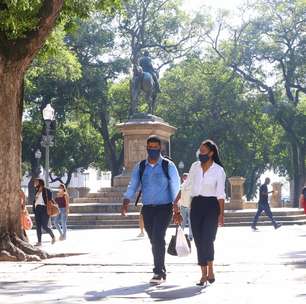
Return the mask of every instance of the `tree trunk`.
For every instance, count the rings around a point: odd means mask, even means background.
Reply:
[[[0,189],[0,260],[31,260],[36,259],[45,258],[49,256],[40,250],[33,247],[22,240],[20,220],[20,201],[19,197],[21,173],[21,132],[23,108],[23,80],[26,70],[32,61],[37,52],[43,45],[54,26],[63,4],[63,0],[44,0],[37,16],[38,23],[35,29],[28,32],[22,37],[12,40],[7,40],[5,31],[0,33],[0,139],[0,179],[1,177]]]
[[[98,129],[100,133],[102,136],[104,143],[104,147],[106,158],[106,160],[110,167],[112,174],[112,185],[113,183],[113,178],[120,173],[120,169],[123,163],[123,150],[121,151],[120,152],[118,157],[118,152],[116,151],[116,147],[112,140],[111,140],[108,128],[108,122],[105,114],[102,109],[99,116],[100,121],[99,125],[101,126]]]
[[[0,260],[37,260],[47,255],[42,252],[34,248],[22,240],[22,234],[20,220],[21,206],[19,197],[21,173],[21,137],[23,76],[18,73],[16,68],[12,65],[0,66],[0,139],[0,181],[0,242]]]
[[[305,182],[305,151],[302,146],[300,146],[295,143],[291,143],[292,160],[293,178],[293,188],[292,203],[293,207],[299,207],[299,199],[302,188]]]

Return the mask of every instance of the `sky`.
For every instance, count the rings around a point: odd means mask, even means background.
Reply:
[[[239,4],[243,2],[243,0],[184,0],[184,7],[188,10],[193,10],[198,8],[202,6],[210,6],[214,8],[218,8],[231,9],[235,7]]]

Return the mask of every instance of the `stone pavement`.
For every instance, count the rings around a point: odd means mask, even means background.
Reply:
[[[43,248],[51,253],[80,253],[80,255],[50,259],[42,262],[20,263],[0,262],[0,304],[17,304],[90,303],[152,303],[156,302],[173,303],[218,303],[253,304],[262,303],[293,304],[306,303],[306,225],[303,226],[288,226],[275,230],[271,227],[260,227],[259,232],[252,232],[249,227],[227,227],[219,229],[216,242],[215,270],[216,282],[204,289],[194,286],[200,277],[199,268],[196,264],[196,257],[194,245],[192,254],[188,257],[180,258],[167,255],[166,259],[168,272],[167,281],[159,286],[151,286],[147,283],[152,276],[152,259],[148,238],[137,238],[138,229],[77,230],[69,231],[67,240],[50,245],[48,234],[43,234]],[[36,242],[35,232],[30,231],[30,241]],[[168,229],[167,241],[169,241],[174,229]]]

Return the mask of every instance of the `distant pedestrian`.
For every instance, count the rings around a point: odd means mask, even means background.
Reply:
[[[197,285],[200,286],[206,286],[208,282],[212,284],[215,280],[215,276],[213,267],[214,257],[214,243],[217,231],[218,225],[223,226],[224,222],[224,211],[225,189],[225,184],[226,176],[222,165],[219,156],[218,148],[214,142],[210,140],[204,140],[199,147],[199,160],[193,163],[191,167],[184,187],[189,188],[192,197],[190,214],[192,231],[197,251],[198,264],[201,268],[201,278]],[[175,214],[179,212],[179,207],[177,203],[181,195],[180,193],[175,201],[174,209]]]
[[[33,208],[35,216],[36,228],[38,241],[35,246],[41,246],[42,230],[42,228],[50,235],[52,239],[51,243],[54,244],[56,240],[54,235],[52,231],[48,226],[49,218],[49,216],[47,212],[47,202],[52,199],[52,193],[49,189],[45,187],[45,184],[43,179],[38,178],[34,180],[34,186],[36,190],[35,194],[35,198],[33,204]]]
[[[64,184],[60,184],[58,192],[56,197],[55,200],[58,205],[60,212],[54,221],[55,226],[59,232],[60,234],[60,240],[66,240],[67,232],[67,220],[69,212],[69,197],[68,193]]]
[[[180,211],[181,211],[182,221],[181,226],[183,230],[187,225],[189,229],[189,240],[193,240],[192,228],[191,227],[190,214],[191,196],[190,191],[186,186],[186,182],[188,175],[188,173],[184,173],[182,177],[181,192],[181,197],[179,201]]]
[[[259,194],[258,209],[253,220],[251,227],[254,231],[258,230],[256,227],[257,222],[259,217],[262,213],[264,211],[271,221],[275,229],[277,229],[282,226],[281,225],[281,224],[276,222],[273,217],[272,212],[269,205],[268,198],[269,193],[273,193],[275,191],[268,191],[268,186],[270,183],[270,179],[266,177],[264,184],[261,185],[259,190]]]
[[[304,214],[306,214],[306,184],[305,184],[302,190],[302,192],[300,196],[300,207],[304,209]]]
[[[147,140],[147,148],[148,158],[136,164],[133,170],[130,182],[124,196],[122,211],[123,216],[127,211],[128,205],[133,198],[140,187],[142,191],[142,204],[143,202],[142,212],[144,223],[144,227],[151,243],[152,247],[152,252],[154,261],[153,276],[149,283],[154,284],[160,284],[166,279],[165,256],[165,236],[167,228],[171,221],[173,210],[173,202],[179,192],[180,180],[177,169],[173,162],[161,156],[161,140],[156,136],[150,136]]]

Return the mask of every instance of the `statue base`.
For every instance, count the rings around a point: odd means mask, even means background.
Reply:
[[[168,124],[161,118],[152,114],[140,113],[135,113],[127,122],[118,124],[116,125],[122,133],[124,138],[124,169],[121,175],[114,177],[114,187],[126,187],[130,179],[131,172],[135,164],[140,161],[147,158],[146,144],[147,138],[151,135],[157,135],[161,140],[161,149],[163,154],[170,156],[171,154],[170,137],[176,132],[176,128]]]

